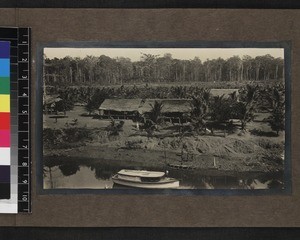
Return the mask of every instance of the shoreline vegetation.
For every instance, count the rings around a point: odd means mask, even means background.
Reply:
[[[159,167],[164,168],[169,164],[180,166],[186,166],[198,170],[218,170],[222,172],[259,172],[264,173],[279,172],[283,171],[284,161],[282,157],[284,150],[284,145],[282,140],[275,135],[272,137],[256,136],[256,131],[251,130],[244,132],[238,130],[234,133],[227,136],[221,131],[215,131],[214,135],[209,134],[198,136],[177,137],[172,137],[168,134],[164,136],[159,135],[148,138],[146,133],[140,132],[137,134],[132,121],[126,119],[123,132],[116,136],[111,136],[103,129],[72,127],[66,129],[52,128],[44,129],[44,154],[45,160],[44,164],[49,166],[53,165],[66,163],[69,159],[88,159],[94,163],[100,162],[120,166],[147,168]],[[104,125],[110,124],[108,120],[102,120],[94,119]]]

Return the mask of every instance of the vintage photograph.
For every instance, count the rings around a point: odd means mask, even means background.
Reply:
[[[228,189],[246,189],[253,191],[260,189],[284,189],[285,153],[285,81],[284,48],[97,48],[45,47],[43,51],[42,83],[43,87],[43,189]]]

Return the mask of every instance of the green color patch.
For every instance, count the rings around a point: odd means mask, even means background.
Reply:
[[[10,94],[10,78],[6,77],[0,77],[0,94]]]

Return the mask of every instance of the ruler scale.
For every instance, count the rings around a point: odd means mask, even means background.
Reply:
[[[0,41],[10,41],[10,115],[11,141],[11,170],[12,180],[11,189],[12,193],[11,197],[17,196],[16,202],[18,212],[31,212],[31,193],[30,189],[31,185],[31,181],[30,177],[31,173],[30,146],[30,82],[30,28],[0,28]]]
[[[30,101],[30,28],[18,28],[18,96],[18,212],[31,212],[31,200],[30,183],[31,181],[30,177],[31,173],[30,150],[30,109],[29,105]]]

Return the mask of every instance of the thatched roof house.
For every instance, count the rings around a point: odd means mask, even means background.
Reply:
[[[59,102],[63,100],[60,96],[56,94],[57,95],[44,95],[43,100],[43,111],[45,111],[47,113],[51,113],[55,111],[56,105]]]
[[[190,112],[191,108],[191,100],[187,99],[146,99],[143,104],[143,106],[142,104],[138,110],[138,112],[146,119],[150,117],[150,113],[155,103],[155,101],[162,103],[161,114],[161,118],[165,120],[163,121],[168,121],[174,123],[180,123],[185,122],[187,121],[186,116],[187,113]]]
[[[178,123],[180,121],[179,118],[183,118],[184,114],[189,112],[191,108],[190,106],[191,100],[187,99],[144,99],[146,100],[138,99],[106,99],[99,108],[99,113],[103,118],[107,118],[112,117],[118,119],[135,119],[139,115],[145,118],[149,117],[149,113],[150,113],[156,101],[162,103],[162,108],[161,113],[163,118],[171,120],[175,119]]]
[[[111,117],[117,119],[134,119],[138,114],[138,108],[139,108],[142,101],[141,99],[106,99],[101,105],[99,108],[99,113],[103,118],[107,118]]]
[[[43,102],[44,100],[44,105],[51,105],[56,103],[57,102],[62,101],[62,99],[58,96],[60,95],[46,95],[48,96],[44,96]]]
[[[162,104],[162,113],[185,113],[190,111],[190,108],[191,100],[187,99],[146,99],[143,104],[139,107],[138,111],[140,114],[144,114],[149,112],[152,110],[152,106],[154,106],[155,102],[155,101],[163,103]]]
[[[126,112],[131,112],[138,111],[139,106],[140,107],[142,100],[143,99],[105,99],[104,101],[99,108],[99,110],[113,111]]]

